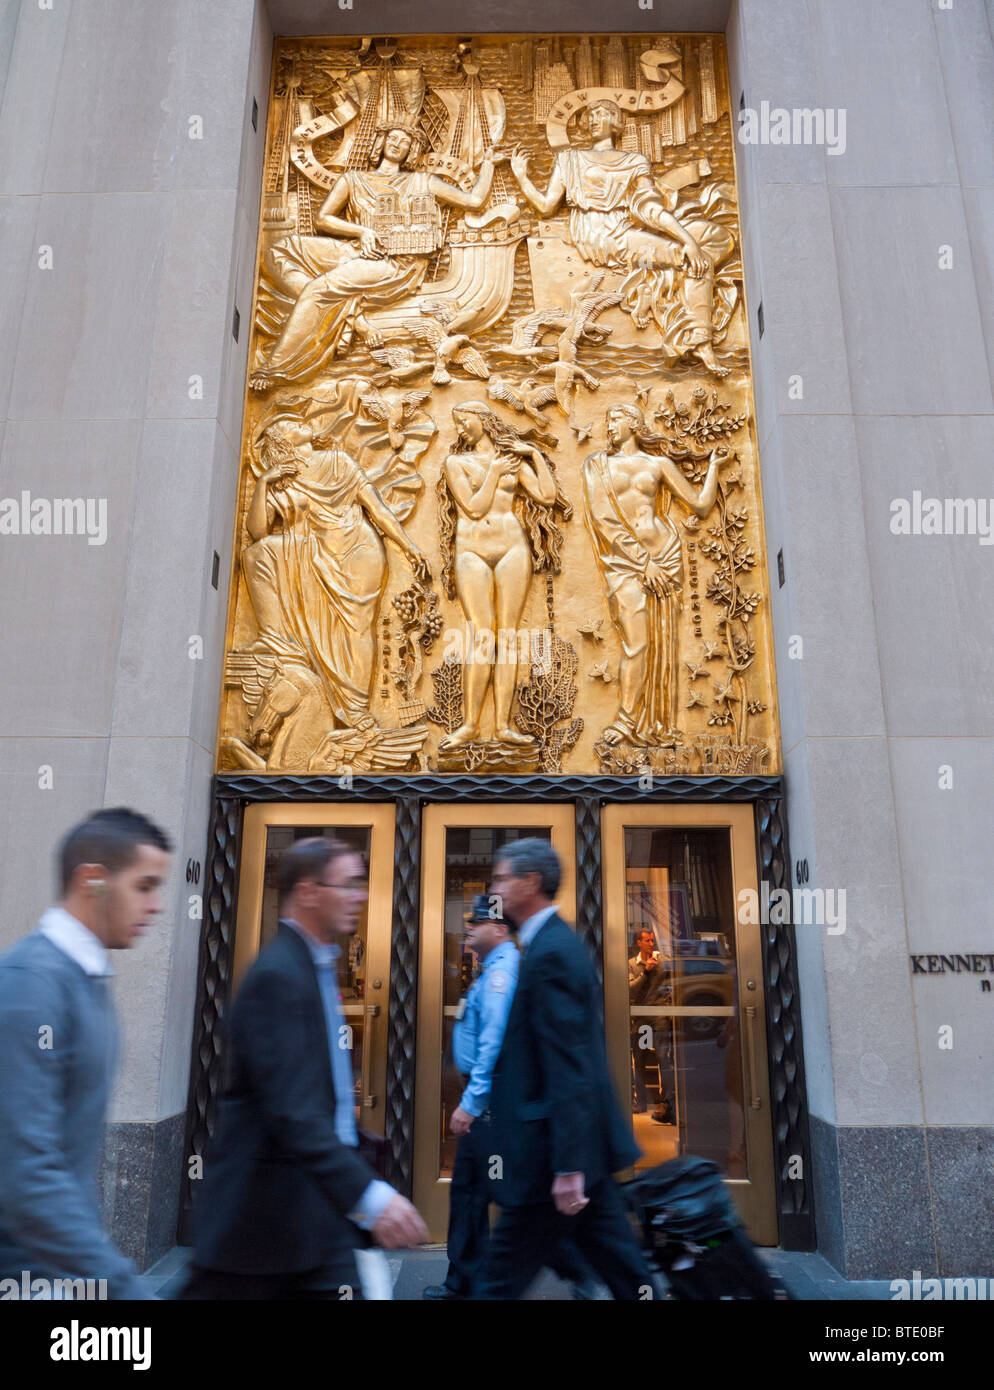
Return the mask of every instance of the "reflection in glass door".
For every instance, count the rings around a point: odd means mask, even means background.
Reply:
[[[385,1119],[386,1052],[392,903],[394,809],[392,805],[323,805],[254,805],[245,810],[234,961],[234,989],[258,952],[275,936],[278,926],[277,875],[280,854],[298,840],[318,835],[343,841],[361,856],[370,870],[369,897],[355,933],[343,947],[337,970],[342,1012],[350,1031],[356,1089],[357,1123],[363,1128],[383,1135]]]
[[[609,1048],[620,1096],[630,1096],[634,1135],[644,1154],[637,1168],[650,1167],[678,1155],[694,1155],[714,1161],[723,1172],[754,1238],[766,1244],[777,1240],[763,1000],[760,928],[737,923],[736,897],[743,888],[756,888],[753,818],[750,806],[673,807],[607,807],[602,815],[605,919],[605,981]]]
[[[459,1006],[475,975],[477,960],[464,946],[465,917],[475,894],[488,892],[492,867],[502,846],[512,840],[534,836],[551,841],[562,861],[563,881],[556,901],[565,920],[572,922],[575,914],[573,808],[559,805],[534,805],[432,806],[425,808],[422,848],[422,912],[418,1012],[414,1199],[436,1241],[444,1241],[447,1233],[448,1191],[458,1138],[449,1131],[449,1118],[458,1104],[465,1083],[452,1061],[452,1030]]]

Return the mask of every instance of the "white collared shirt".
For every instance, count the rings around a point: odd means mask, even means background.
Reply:
[[[558,913],[558,904],[553,904],[545,908],[541,909],[528,918],[520,927],[517,934],[517,944],[521,950],[526,949],[540,929],[551,916]]]
[[[48,909],[40,918],[39,931],[91,976],[107,977],[115,973],[111,966],[108,952],[102,942],[77,919],[62,907],[55,906]]]

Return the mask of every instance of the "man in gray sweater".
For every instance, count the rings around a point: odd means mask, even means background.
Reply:
[[[162,890],[172,849],[165,835],[143,816],[126,809],[100,810],[69,832],[59,850],[61,896],[58,905],[45,912],[37,929],[0,955],[0,1290],[11,1278],[22,1288],[39,1279],[35,1294],[56,1280],[106,1280],[106,1297],[122,1299],[149,1298],[131,1262],[118,1251],[103,1228],[96,1179],[118,1050],[118,1027],[109,985],[109,951],[130,948],[162,908]],[[103,1290],[97,1281],[89,1291],[99,1297]]]

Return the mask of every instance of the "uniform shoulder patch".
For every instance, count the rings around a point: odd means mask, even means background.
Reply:
[[[495,970],[490,972],[488,982],[491,988],[495,992],[507,992],[510,986],[510,976],[505,972]]]

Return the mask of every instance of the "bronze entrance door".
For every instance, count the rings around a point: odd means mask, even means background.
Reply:
[[[753,813],[749,805],[611,805],[602,811],[605,995],[609,1055],[619,1097],[631,1108],[634,1135],[643,1151],[640,1169],[686,1154],[711,1159],[720,1167],[752,1237],[760,1244],[778,1243],[766,1042],[760,925],[742,925],[737,909],[743,890],[757,891]]]
[[[448,1192],[457,1141],[447,1125],[462,1093],[462,1081],[451,1056],[452,1027],[461,1001],[472,981],[475,961],[463,943],[464,915],[470,908],[475,894],[489,891],[490,871],[501,846],[514,839],[536,836],[550,840],[562,860],[563,880],[556,899],[565,920],[575,921],[575,847],[574,812],[571,804],[428,805],[424,813],[421,869],[422,899],[419,977],[414,1153],[414,1199],[436,1241],[445,1241],[448,1221]]]
[[[742,889],[757,889],[753,808],[743,805],[655,804],[605,806],[601,814],[606,1042],[617,1096],[632,1115],[633,1133],[643,1152],[642,1169],[683,1153],[707,1157],[719,1164],[754,1239],[771,1244],[778,1240],[759,926],[741,924],[736,908]],[[575,812],[571,803],[467,803],[425,806],[420,847],[421,911],[419,927],[416,1053],[413,1095],[413,1196],[436,1242],[446,1240],[449,1185],[457,1141],[447,1127],[464,1085],[451,1054],[452,1025],[477,965],[463,941],[464,917],[476,893],[487,892],[498,850],[512,839],[535,835],[551,840],[563,863],[563,881],[557,900],[565,920],[576,922]],[[370,865],[370,896],[366,912],[340,966],[342,1005],[355,1053],[357,1118],[364,1129],[385,1131],[395,807],[390,803],[253,804],[245,809],[233,968],[234,990],[250,962],[277,930],[276,873],[279,852],[306,835],[333,835],[351,844]]]
[[[369,897],[357,930],[344,947],[337,969],[342,1012],[348,1031],[345,1039],[353,1052],[358,1125],[380,1135],[384,1134],[392,888],[395,810],[393,804],[320,803],[316,804],[255,804],[245,810],[233,971],[234,991],[259,950],[276,934],[278,915],[276,877],[280,853],[302,837],[321,836],[343,840],[369,864]]]

